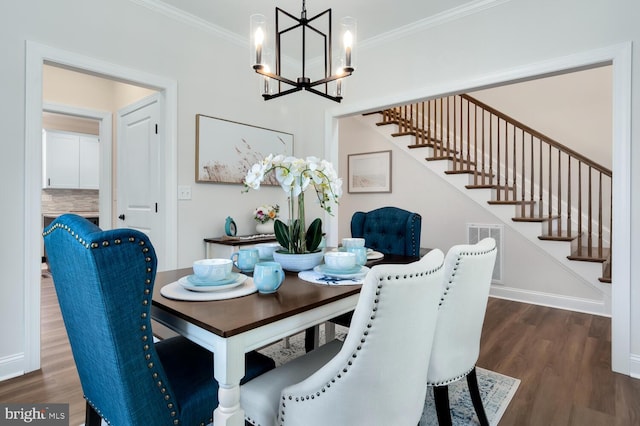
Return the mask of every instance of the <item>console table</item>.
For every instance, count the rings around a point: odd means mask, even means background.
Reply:
[[[204,238],[206,258],[228,258],[241,247],[250,247],[259,243],[272,242],[276,242],[275,234],[255,234],[257,235],[237,236],[232,237],[228,236],[211,238]]]

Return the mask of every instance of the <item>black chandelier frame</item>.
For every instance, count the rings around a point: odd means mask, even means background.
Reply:
[[[278,81],[278,92],[273,94],[267,93],[262,94],[265,101],[300,91],[305,90],[339,103],[343,98],[339,88],[335,96],[328,94],[328,83],[353,75],[354,67],[349,64],[341,68],[343,72],[331,75],[332,63],[332,12],[331,8],[307,20],[307,12],[303,0],[303,7],[300,19],[278,7],[275,8],[276,39],[275,44],[275,73],[266,71],[264,64],[256,64],[252,66],[256,73]],[[298,28],[302,30],[302,76],[293,81],[281,75],[281,36]],[[306,30],[312,31],[322,37],[324,48],[324,78],[312,82],[306,74]],[[313,25],[313,22],[328,14],[328,34],[324,33]],[[292,25],[280,30],[280,13],[296,22]],[[282,82],[293,87],[282,91]],[[315,88],[323,84],[326,86],[324,92]]]

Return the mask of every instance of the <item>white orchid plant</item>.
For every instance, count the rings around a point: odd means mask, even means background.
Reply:
[[[288,253],[307,253],[317,251],[322,239],[322,222],[320,218],[316,218],[307,229],[305,225],[304,193],[311,185],[315,190],[320,207],[328,213],[333,214],[331,208],[333,204],[337,204],[339,198],[342,194],[342,179],[338,177],[336,172],[331,163],[314,157],[300,158],[271,154],[251,167],[244,180],[245,190],[260,188],[266,174],[273,172],[281,188],[288,194],[289,220],[288,225],[277,218],[274,225],[275,236],[280,245],[285,248]],[[294,209],[297,199],[297,217],[294,216]]]

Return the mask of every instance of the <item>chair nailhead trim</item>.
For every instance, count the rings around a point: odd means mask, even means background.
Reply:
[[[434,383],[430,382],[427,383],[428,386],[444,386],[459,380],[467,376],[475,367],[475,364],[473,367],[466,372],[460,375],[450,379],[439,382]]]
[[[283,395],[280,405],[281,408],[279,421],[280,425],[284,424],[285,411],[286,405],[285,400],[300,402],[318,397],[325,393],[331,388],[331,384],[342,378],[348,372],[350,367],[355,363],[358,353],[366,343],[367,336],[369,335],[369,329],[372,327],[376,317],[375,313],[378,309],[378,305],[380,301],[381,291],[384,287],[385,281],[391,281],[416,277],[419,276],[431,275],[441,268],[440,266],[434,269],[425,271],[415,274],[380,277],[373,305],[371,309],[370,321],[367,325],[360,340],[360,344],[357,346],[356,350],[352,355],[352,359],[347,361],[347,365],[343,367],[341,371],[321,388],[321,392],[317,390],[315,394],[301,396]],[[251,424],[256,424],[249,419],[247,419]]]
[[[483,251],[473,252],[460,252],[456,260],[455,265],[452,270],[449,278],[447,282],[447,285],[443,291],[443,293],[439,303],[439,307],[445,303],[447,296],[451,290],[455,287],[455,278],[460,265],[463,261],[465,256],[478,256],[485,255],[497,250],[497,247],[493,247],[492,249]]]
[[[149,288],[153,283],[154,269],[149,264],[144,268],[147,275],[144,281],[145,287],[143,291],[142,305],[143,309],[140,315],[143,322],[140,326],[143,353],[148,369],[154,370],[155,365],[151,354],[147,353],[151,347],[147,342],[152,339],[148,316],[151,292]],[[111,247],[111,241],[92,242],[90,243],[83,239],[73,230],[67,225],[57,223],[42,234],[45,236],[59,229],[66,231],[82,245],[87,249],[107,249]],[[133,244],[137,241],[145,260],[147,264],[153,262],[153,258],[149,255],[150,249],[144,240],[138,240],[133,236],[123,238]],[[162,387],[162,380],[157,380],[158,387],[167,402],[167,408],[171,417],[176,417],[178,413],[174,408],[174,404],[171,400],[171,396],[166,393],[166,388]],[[85,397],[88,402],[98,414],[107,424],[111,424],[110,420],[104,417],[100,409]],[[115,238],[112,243],[117,246],[124,242],[122,238]],[[151,375],[155,382],[158,378],[160,374],[156,371],[152,371]],[[179,425],[179,417],[173,420],[174,425]],[[209,424],[214,420],[210,417]]]

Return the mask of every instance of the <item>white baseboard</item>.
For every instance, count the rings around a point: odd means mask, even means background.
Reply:
[[[7,380],[25,374],[25,358],[24,353],[20,353],[11,355],[0,358],[0,381]]]
[[[630,359],[630,368],[629,375],[634,378],[639,379],[640,379],[640,355],[631,354]]]
[[[503,299],[532,304],[596,315],[610,317],[611,315],[606,310],[604,301],[578,298],[554,294],[533,291],[501,286],[502,285],[491,285],[490,296]]]

